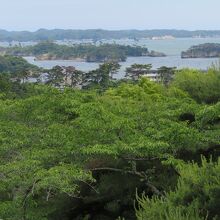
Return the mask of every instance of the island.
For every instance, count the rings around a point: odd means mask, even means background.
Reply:
[[[28,63],[24,58],[20,57],[8,56],[10,55],[2,56],[0,54],[0,73],[8,73],[21,74],[28,71],[29,72],[33,73],[34,72],[40,72],[42,69],[35,65]]]
[[[118,62],[122,62],[126,61],[127,57],[138,57],[142,56],[157,57],[162,57],[167,56],[163,53],[154,51],[149,51],[148,48],[139,46],[128,46],[116,44],[101,44],[97,45],[93,44],[77,44],[69,46],[67,45],[62,45],[54,43],[55,42],[45,41],[32,46],[21,47],[21,46],[10,47],[5,49],[4,54],[16,56],[34,56],[38,60],[75,60],[89,62],[106,62],[111,61]]]
[[[220,57],[220,44],[216,43],[204,43],[206,44],[202,44],[190,47],[188,50],[181,53],[181,58],[216,58]]]

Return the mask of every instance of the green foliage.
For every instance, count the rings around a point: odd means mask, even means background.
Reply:
[[[220,203],[219,199],[220,191],[220,161],[215,163],[211,161],[209,163],[206,159],[202,158],[202,163],[200,167],[197,163],[192,163],[186,164],[180,163],[178,166],[178,171],[180,175],[178,182],[177,187],[175,191],[168,192],[164,198],[160,198],[156,197],[150,199],[144,196],[138,199],[139,203],[139,209],[136,211],[138,220],[147,219],[157,220],[184,219],[192,220],[213,219],[219,219],[220,215],[219,209],[220,209],[219,205]]]
[[[107,93],[108,94],[115,96],[119,96],[123,98],[127,98],[137,100],[145,100],[145,101],[154,99],[158,100],[163,97],[162,96],[163,89],[160,85],[156,84],[155,83],[150,81],[146,78],[141,78],[141,80],[137,83],[139,84],[124,83],[118,86],[117,88],[111,89],[108,90]]]
[[[220,102],[217,103],[217,104],[210,106],[206,106],[198,113],[197,118],[198,121],[201,128],[212,128],[214,124],[215,125],[218,125],[220,122]]]
[[[142,76],[149,73],[149,72],[152,67],[152,65],[150,64],[134,64],[130,66],[131,67],[126,68],[126,76],[127,78],[131,78],[133,80],[137,80]]]
[[[114,74],[116,74],[120,68],[120,64],[119,64],[115,62],[106,62],[106,63],[99,65],[99,68],[91,71],[86,74],[85,75],[83,82],[83,83],[87,84],[86,88],[90,87],[90,88],[94,86],[98,86],[104,90],[106,90],[109,86],[113,85],[113,78]]]
[[[95,89],[83,90],[68,88],[61,90],[45,85],[15,84],[23,87],[22,93],[13,89],[14,84],[4,74],[0,79],[1,88],[0,107],[0,218],[12,220],[31,219],[53,220],[68,219],[116,219],[120,216],[126,219],[135,219],[134,204],[136,190],[140,193],[144,192],[149,197],[141,201],[143,208],[150,207],[146,212],[150,220],[162,215],[161,219],[205,219],[207,212],[210,218],[217,215],[218,193],[219,164],[203,160],[202,167],[198,165],[200,161],[200,154],[207,156],[213,155],[213,161],[219,157],[220,131],[219,120],[219,103],[212,105],[198,103],[192,99],[188,93],[177,86],[166,87],[143,78],[136,83],[121,83],[114,87],[108,88],[111,81],[111,73],[117,71],[118,65],[105,63],[99,67],[99,78],[93,79],[104,88],[101,93]],[[186,161],[195,160],[194,164],[183,163],[179,165],[178,158]],[[140,208],[138,216],[144,215]],[[177,185],[178,172],[181,176]],[[165,191],[166,198],[161,198]],[[200,207],[204,204],[204,210]],[[13,97],[8,95],[14,93]]]
[[[161,82],[165,85],[167,86],[171,81],[172,80],[175,73],[176,68],[174,67],[169,67],[163,66],[159,68],[158,67],[159,81]]]
[[[175,76],[174,80],[173,85],[182,90],[186,92],[194,99],[198,102],[201,103],[203,102],[208,103],[215,103],[219,101],[220,99],[220,75],[219,71],[218,71],[211,69],[206,73],[196,70],[190,70],[186,69],[178,72]]]

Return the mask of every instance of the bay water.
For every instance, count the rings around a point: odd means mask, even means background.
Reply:
[[[102,43],[113,43],[127,45],[138,46],[142,46],[146,47],[150,50],[153,50],[165,53],[168,56],[164,57],[128,57],[126,61],[121,63],[121,68],[116,77],[117,78],[121,78],[124,76],[126,68],[135,63],[142,64],[152,64],[152,69],[156,69],[162,66],[174,67],[181,68],[193,68],[197,69],[206,70],[214,63],[219,62],[219,58],[199,58],[185,59],[181,59],[181,52],[187,50],[190,46],[206,43],[220,43],[220,38],[215,38],[181,38],[161,40],[142,39],[138,40],[127,39],[113,40],[102,40]],[[85,71],[89,71],[98,68],[100,63],[95,63],[81,62],[73,60],[55,60],[47,61],[49,60],[41,61],[37,60],[33,57],[25,57],[26,60],[31,63],[40,67],[47,69],[51,68],[56,65],[65,66],[73,66],[80,70]],[[60,44],[71,44],[76,43],[76,41],[61,41]],[[29,45],[32,43],[28,42],[25,44]]]

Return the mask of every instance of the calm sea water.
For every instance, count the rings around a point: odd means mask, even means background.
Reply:
[[[158,68],[162,66],[167,66],[171,67],[175,66],[178,68],[187,68],[187,67],[205,70],[209,68],[212,64],[217,62],[220,60],[218,59],[204,59],[200,58],[196,59],[183,59],[182,60],[180,56],[172,55],[170,56],[158,58],[144,57],[129,57],[126,62],[120,63],[121,64],[121,68],[116,77],[117,78],[122,78],[125,74],[125,69],[131,65],[135,63],[144,64],[152,64],[154,69]],[[34,57],[25,57],[25,59],[31,63],[44,68],[49,69],[56,65],[65,66],[73,66],[80,70],[85,71],[89,71],[95,69],[99,67],[99,63],[95,63],[79,62],[66,60],[46,61],[36,61],[35,62]]]
[[[168,57],[154,57],[156,58],[148,57],[128,57],[127,62],[120,63],[122,67],[118,74],[117,78],[120,78],[124,76],[124,70],[129,66],[134,63],[145,64],[153,64],[153,70],[161,66],[165,66],[181,68],[193,68],[205,70],[210,67],[211,64],[219,61],[219,58],[211,58],[185,59],[181,59],[180,55],[182,51],[186,50],[193,45],[196,45],[206,43],[220,43],[220,38],[177,38],[179,39],[161,40],[156,40],[142,39],[138,41],[128,39],[101,41],[104,43],[116,43],[126,45],[135,45],[144,46],[148,48],[149,50],[153,50],[166,53]],[[25,57],[29,62],[43,68],[50,68],[56,65],[69,66],[74,66],[78,69],[83,71],[87,71],[95,69],[99,66],[99,63],[91,63],[62,60],[50,61],[35,61],[33,57]],[[80,43],[80,41],[60,41],[56,43],[67,44]],[[7,42],[1,42],[0,45],[7,46]],[[26,42],[21,45],[29,45],[34,43]]]

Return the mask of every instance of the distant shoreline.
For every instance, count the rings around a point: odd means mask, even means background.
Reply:
[[[55,58],[56,57],[50,58],[45,58],[41,56],[41,57],[34,56],[34,61],[60,61],[58,60],[65,61],[65,60],[68,61],[83,62],[87,62],[86,59],[81,58],[77,58],[71,57],[67,59],[62,59],[57,57]],[[25,56],[28,57],[32,57],[30,56]]]

